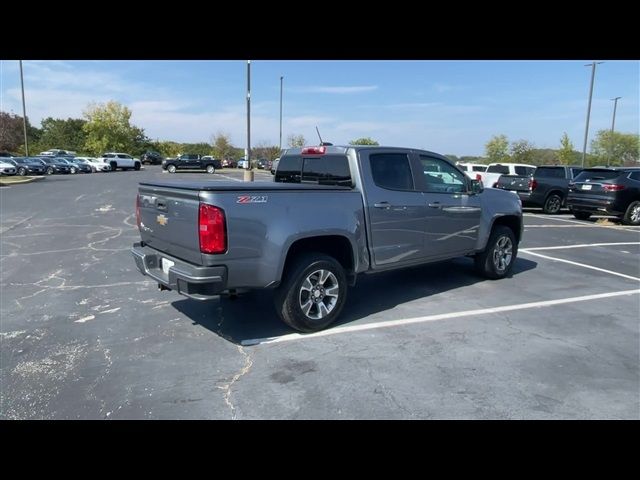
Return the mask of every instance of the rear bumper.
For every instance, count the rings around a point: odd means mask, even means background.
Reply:
[[[594,213],[599,212],[612,215],[622,215],[625,213],[626,207],[622,202],[612,198],[603,198],[599,199],[574,196],[570,194],[567,199],[567,205],[570,210]]]
[[[143,274],[152,278],[165,288],[176,291],[184,296],[197,300],[206,300],[214,298],[227,289],[227,266],[202,267],[194,265],[158,251],[141,243],[135,243],[131,251],[138,269]],[[166,274],[161,263],[163,258],[175,263],[169,268]]]

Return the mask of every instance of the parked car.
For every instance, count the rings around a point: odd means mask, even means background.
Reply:
[[[65,158],[66,162],[76,169],[76,172],[71,172],[74,173],[80,172],[83,173],[93,173],[93,169],[92,169],[91,165],[75,157],[71,158]]]
[[[569,193],[567,199],[567,205],[575,217],[582,220],[588,219],[592,214],[599,213],[617,216],[627,225],[640,225],[640,168],[624,167],[616,168],[589,168],[582,171],[569,185]]]
[[[9,158],[17,156],[9,152],[5,151],[0,151],[0,158],[4,157],[5,158]]]
[[[270,161],[266,159],[258,159],[256,162],[256,167],[259,169],[270,170],[271,168],[271,161]]]
[[[192,299],[207,300],[225,292],[240,289],[272,289],[277,313],[292,328],[305,332],[321,330],[336,320],[346,301],[348,287],[356,283],[359,274],[397,269],[462,256],[473,256],[478,271],[490,279],[506,278],[512,270],[523,232],[521,203],[514,194],[494,189],[483,189],[481,182],[470,179],[441,154],[413,149],[364,146],[324,146],[291,148],[281,157],[274,182],[254,182],[227,184],[198,180],[184,182],[149,180],[139,185],[136,209],[141,242],[133,244],[132,254],[139,272],[157,281],[162,290],[173,290]]]
[[[20,176],[33,175],[44,175],[46,172],[46,168],[39,162],[37,158],[29,157],[15,157],[6,160],[12,164],[16,167],[16,174]]]
[[[462,170],[466,173],[469,178],[474,179],[481,180],[481,173],[486,171],[488,166],[483,164],[467,163],[463,163],[459,162],[455,164]]]
[[[77,152],[59,149],[50,149],[41,153],[37,156],[50,156],[54,157],[71,156],[75,156]]]
[[[487,166],[487,170],[484,172],[478,172],[481,180],[486,188],[494,188],[496,185],[501,175],[514,175],[526,177],[529,177],[533,175],[536,169],[534,165],[510,163],[492,163]]]
[[[104,153],[101,157],[98,157],[101,161],[110,165],[111,171],[115,171],[119,168],[124,171],[133,169],[137,171],[141,169],[141,163],[139,159],[135,158],[128,154],[124,153],[113,152]]]
[[[533,207],[542,208],[545,214],[557,214],[565,205],[569,189],[569,184],[583,169],[579,166],[558,166],[538,166],[533,176],[502,175],[498,181],[496,187],[517,193],[525,207]]]
[[[237,168],[244,169],[246,169],[248,165],[248,164],[247,160],[243,159],[239,159],[237,162]]]
[[[7,175],[7,176],[16,174],[16,166],[11,163],[0,161],[0,175]]]
[[[71,166],[67,163],[61,159],[55,157],[47,156],[42,157],[34,157],[45,166],[45,172],[47,175],[56,174],[67,174],[71,173]]]
[[[272,163],[270,171],[272,175],[275,175],[276,173],[280,158],[276,158]]]
[[[140,158],[141,163],[143,164],[147,163],[153,165],[158,165],[162,164],[163,158],[161,154],[157,152],[148,150]]]
[[[223,159],[222,162],[222,166],[226,168],[237,168],[237,163],[235,160],[231,159]]]
[[[216,159],[212,156],[205,156],[201,157],[202,162],[203,161],[209,161],[213,162],[215,168],[218,169],[222,169],[223,167],[221,160],[217,159]]]
[[[162,168],[166,170],[170,173],[176,173],[177,170],[203,170],[211,174],[215,173],[216,168],[216,164],[219,164],[219,161],[211,158],[205,159],[204,157],[200,158],[200,155],[192,154],[179,155],[176,159],[168,159],[163,162]]]

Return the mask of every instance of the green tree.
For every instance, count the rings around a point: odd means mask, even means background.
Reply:
[[[258,143],[254,149],[252,149],[252,158],[257,159],[261,159],[274,160],[280,156],[280,148],[276,145],[270,145],[268,141],[263,141]]]
[[[349,142],[350,145],[379,145],[379,143],[369,137],[363,137],[356,139]]]
[[[89,104],[84,114],[87,121],[83,127],[86,137],[85,150],[94,155],[98,155],[106,151],[115,151],[130,152],[137,151],[145,138],[143,129],[134,126],[130,124],[131,112],[129,108],[115,101],[110,101],[105,104]]]
[[[523,139],[519,140],[511,143],[511,158],[513,162],[520,163],[531,164],[533,160],[533,155],[534,145],[528,141]]]
[[[83,119],[77,119],[69,118],[65,120],[49,117],[42,120],[41,124],[42,128],[39,144],[42,149],[60,148],[75,151],[81,151],[84,149],[87,135],[83,128],[87,122]]]
[[[570,165],[575,161],[574,146],[568,136],[565,131],[560,141],[561,147],[558,152],[558,157],[561,164],[566,165]]]
[[[231,142],[230,135],[227,133],[219,132],[211,137],[211,142],[213,154],[215,158],[222,159],[232,159],[235,155],[235,150]]]
[[[301,134],[290,134],[287,138],[287,142],[289,147],[302,147],[306,145],[306,141],[305,137]]]
[[[626,133],[612,132],[609,130],[599,130],[595,138],[591,143],[591,153],[597,158],[596,163],[600,165],[604,165],[609,164],[614,166],[631,165],[637,166],[640,158],[639,152],[640,148],[639,135],[632,133]]]
[[[446,157],[455,163],[460,162],[460,158],[458,156],[451,154],[445,154],[444,156]]]
[[[489,163],[505,162],[509,160],[508,150],[509,144],[508,140],[506,135],[494,135],[485,145],[485,154],[488,159]]]
[[[24,147],[24,134],[23,117],[13,114],[1,111],[0,114],[0,151],[16,152],[20,146]]]

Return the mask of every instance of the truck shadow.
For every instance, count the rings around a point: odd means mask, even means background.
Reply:
[[[487,281],[485,278],[474,273],[471,259],[463,258],[422,266],[359,277],[357,285],[349,289],[347,302],[338,321],[329,328],[351,323],[366,317],[384,312],[404,303]],[[273,305],[273,293],[270,289],[246,293],[233,300],[225,296],[217,300],[202,302],[184,299],[173,302],[172,306],[197,324],[236,344],[252,339],[277,337],[295,332],[278,318]],[[511,274],[516,275],[535,268],[538,263],[518,257]]]

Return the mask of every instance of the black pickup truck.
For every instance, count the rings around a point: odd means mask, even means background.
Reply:
[[[209,156],[202,157],[197,154],[183,154],[174,159],[167,159],[162,162],[162,168],[170,173],[176,173],[177,170],[203,170],[211,174],[215,173],[216,168],[220,168],[220,161]]]
[[[518,194],[524,207],[542,208],[545,214],[557,214],[565,204],[569,189],[569,184],[583,169],[579,166],[557,166],[541,166],[537,168],[533,176],[502,175],[496,184],[496,188],[513,191]]]

